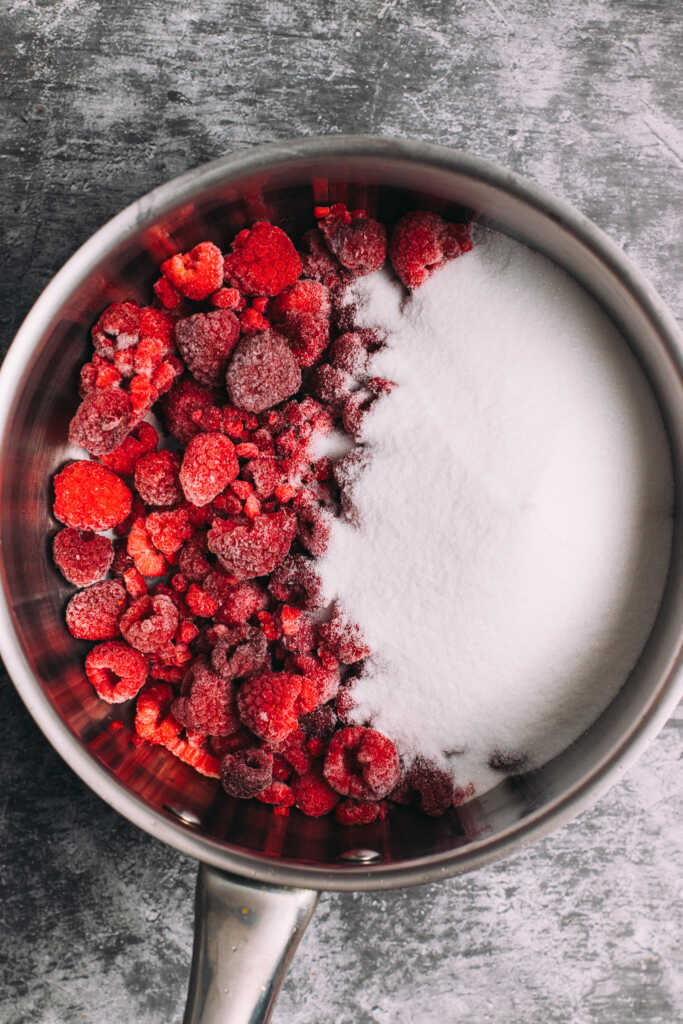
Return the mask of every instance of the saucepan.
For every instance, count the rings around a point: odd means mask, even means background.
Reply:
[[[471,870],[508,855],[565,822],[604,793],[661,728],[681,696],[680,658],[683,615],[682,522],[677,510],[683,482],[683,390],[681,344],[674,320],[651,286],[607,237],[572,207],[512,173],[476,157],[416,141],[338,136],[262,146],[214,161],[157,188],[111,220],[78,250],[39,297],[13,342],[0,373],[0,651],[22,699],[49,741],[84,782],[134,824],[200,862],[196,909],[196,933],[186,1023],[266,1021],[286,968],[321,890],[362,891],[420,884]],[[208,238],[223,244],[254,219],[269,219],[297,237],[309,225],[313,204],[340,199],[388,220],[418,206],[446,213],[465,206],[481,220],[547,254],[592,293],[621,329],[651,382],[667,429],[675,478],[676,508],[673,546],[666,588],[654,627],[635,669],[605,712],[575,743],[542,769],[504,778],[495,789],[434,820],[397,806],[384,822],[348,829],[328,818],[278,817],[267,806],[229,799],[216,782],[200,777],[162,748],[130,743],[131,708],[99,702],[83,674],[83,647],[66,632],[62,613],[70,590],[50,562],[50,477],[71,453],[66,445],[67,425],[76,407],[78,370],[89,351],[89,328],[105,305],[122,297],[147,301],[161,258]]]

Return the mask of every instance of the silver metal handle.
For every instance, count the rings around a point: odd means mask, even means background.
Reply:
[[[297,946],[317,904],[318,894],[314,891],[273,886],[240,878],[202,864],[199,869],[196,893],[194,946],[189,988],[184,1024],[265,1024],[269,1019],[279,990]]]

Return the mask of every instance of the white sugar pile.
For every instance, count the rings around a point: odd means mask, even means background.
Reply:
[[[479,794],[501,779],[487,764],[493,752],[524,754],[537,766],[561,751],[597,717],[625,681],[650,632],[663,588],[671,543],[672,483],[667,438],[648,383],[623,339],[593,300],[550,261],[503,236],[483,232],[473,252],[444,267],[409,299],[387,272],[372,275],[353,286],[362,325],[389,328],[388,347],[373,357],[371,372],[399,383],[391,395],[375,403],[365,421],[362,441],[372,457],[353,490],[361,528],[336,520],[329,549],[320,564],[327,598],[338,598],[360,626],[375,653],[355,689],[357,722],[369,720],[393,739],[406,759],[420,751],[450,769],[457,784],[473,782]]]

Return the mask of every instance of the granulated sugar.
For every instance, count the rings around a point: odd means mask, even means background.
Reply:
[[[501,779],[487,764],[493,752],[528,755],[529,765],[540,765],[566,747],[597,717],[625,681],[652,627],[665,580],[671,540],[672,482],[667,440],[650,387],[622,337],[588,294],[548,260],[504,236],[483,232],[473,251],[443,268],[409,298],[386,271],[361,280],[353,288],[361,325],[388,328],[388,346],[373,357],[371,371],[400,385],[373,406],[364,423],[362,442],[370,457],[352,492],[361,527],[336,520],[328,551],[319,564],[327,598],[340,600],[375,651],[354,691],[358,704],[354,717],[388,734],[408,761],[417,752],[435,758],[461,786],[473,781],[479,794]]]

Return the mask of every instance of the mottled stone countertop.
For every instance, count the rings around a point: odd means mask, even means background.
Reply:
[[[2,226],[0,321],[4,347],[40,290],[80,242],[130,200],[192,165],[252,143],[323,132],[370,132],[444,142],[502,162],[570,200],[609,233],[648,274],[678,316],[683,312],[680,239],[683,196],[680,56],[683,51],[683,21],[677,0],[416,0],[215,2],[163,3],[152,0],[7,0],[0,15]],[[418,889],[373,895],[324,895],[289,974],[273,1020],[278,1024],[549,1024],[670,1024],[683,1018],[682,716],[678,713],[621,783],[592,810],[526,852],[469,876]],[[191,951],[195,864],[131,826],[81,784],[43,739],[4,674],[0,683],[0,720],[3,724],[0,856],[0,1019],[8,1024],[159,1023],[181,1019]]]

